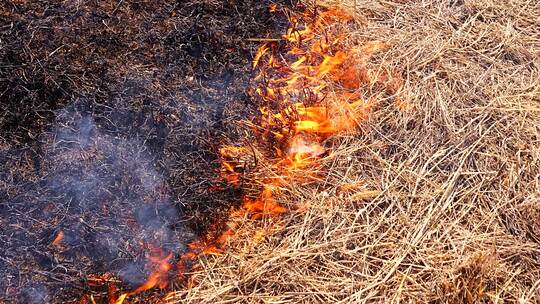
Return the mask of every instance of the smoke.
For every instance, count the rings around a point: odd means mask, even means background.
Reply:
[[[1,267],[6,269],[10,279],[3,293],[14,296],[25,303],[47,303],[54,291],[54,299],[59,294],[58,285],[70,286],[83,286],[87,274],[111,273],[122,280],[124,287],[134,288],[143,283],[152,267],[149,263],[148,256],[151,248],[159,248],[165,254],[173,253],[179,255],[185,252],[187,243],[193,238],[192,232],[182,224],[183,215],[178,203],[173,202],[170,189],[145,138],[146,134],[134,132],[120,132],[109,126],[128,118],[125,114],[121,117],[97,115],[90,110],[83,99],[58,112],[54,128],[42,137],[39,167],[41,178],[34,183],[25,185],[26,192],[5,203],[10,209],[2,211],[2,218],[10,222],[3,224],[24,226],[25,231],[9,242]],[[34,276],[23,278],[23,274],[5,260],[14,260],[19,252],[26,254],[25,260],[31,265]],[[23,281],[31,282],[22,290],[8,290],[16,280]],[[63,237],[57,245],[50,245],[61,230]],[[100,127],[101,120],[109,124],[107,128]]]
[[[62,224],[68,235],[67,241],[69,246],[75,250],[74,255],[82,255],[105,266],[105,270],[115,272],[132,285],[140,284],[144,274],[144,262],[142,265],[140,254],[145,252],[149,246],[159,247],[168,252],[183,253],[186,242],[190,237],[190,233],[179,225],[181,211],[171,201],[170,192],[163,178],[155,167],[152,156],[144,142],[137,138],[125,138],[101,132],[91,114],[78,112],[70,108],[59,113],[53,140],[47,153],[54,164],[53,174],[48,179],[48,187],[52,195],[62,198],[69,215]],[[129,256],[140,253],[133,258]]]
[[[22,293],[21,297],[24,302],[24,303],[33,304],[46,304],[50,303],[51,300],[46,287],[42,285],[34,285],[36,286],[31,286],[23,290]]]

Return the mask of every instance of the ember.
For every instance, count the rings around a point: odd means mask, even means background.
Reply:
[[[60,231],[55,238],[52,243],[52,245],[56,246],[60,246],[61,243],[64,238],[64,232],[62,231]]]

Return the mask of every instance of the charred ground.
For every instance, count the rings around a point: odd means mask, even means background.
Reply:
[[[115,271],[130,288],[144,280],[144,271],[136,261],[141,261],[145,249],[136,242],[151,239],[180,255],[191,237],[204,231],[239,194],[234,191],[207,191],[215,182],[217,164],[214,149],[218,142],[234,139],[236,132],[233,122],[250,115],[253,106],[245,93],[251,74],[249,64],[257,43],[248,39],[277,34],[285,20],[269,13],[267,1],[120,1],[0,1],[0,101],[2,108],[0,119],[0,204],[1,250],[0,273],[5,279],[0,285],[0,299],[30,303],[74,301],[89,291],[88,274]],[[65,232],[63,248],[50,245],[61,230]]]

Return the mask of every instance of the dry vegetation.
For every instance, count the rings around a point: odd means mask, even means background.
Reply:
[[[358,28],[350,34],[350,41],[381,40],[390,45],[372,63],[374,67],[389,68],[400,72],[405,82],[400,103],[373,89],[373,95],[379,99],[376,109],[362,125],[360,135],[346,135],[333,139],[334,153],[324,161],[328,171],[325,181],[315,186],[290,185],[279,198],[284,205],[302,207],[276,221],[258,222],[246,221],[229,245],[227,253],[203,258],[191,277],[191,288],[175,292],[169,297],[170,303],[401,303],[539,303],[540,298],[540,7],[537,1],[396,1],[366,1],[338,3],[355,13]],[[359,181],[364,185],[351,193],[340,191],[340,185]],[[270,231],[264,239],[254,242],[252,234],[263,229]]]
[[[177,303],[540,303],[540,5],[537,1],[455,0],[435,1],[375,0],[317,1],[317,2],[318,6],[341,6],[356,17],[346,37],[351,47],[376,39],[388,44],[372,58],[368,67],[382,74],[392,70],[403,79],[403,88],[396,94],[376,85],[363,92],[377,101],[371,114],[359,125],[359,133],[339,135],[326,141],[333,152],[323,160],[323,180],[315,184],[289,183],[275,199],[292,211],[282,216],[263,220],[235,219],[238,228],[223,253],[202,257],[190,274],[187,289],[178,281],[164,289],[129,297],[124,303],[147,303],[174,288],[167,301]],[[245,93],[253,74],[248,65],[260,38],[287,29],[282,15],[268,13],[267,1],[202,0],[154,1],[0,1],[0,131],[0,303],[71,303],[91,294],[98,303],[115,300],[107,285],[93,287],[88,284],[90,276],[117,272],[114,262],[145,257],[145,248],[134,248],[133,229],[122,226],[142,206],[139,201],[163,195],[183,214],[171,216],[179,240],[174,253],[178,259],[194,234],[202,234],[233,205],[240,205],[240,189],[212,192],[219,164],[216,152],[224,139],[235,142],[246,133],[237,120],[251,118],[257,105]],[[141,194],[136,170],[147,171],[164,184]],[[253,180],[270,173],[262,151],[252,151],[259,157]],[[61,228],[75,237],[61,249],[51,245]],[[77,138],[75,148],[59,151],[52,149],[58,140]],[[107,231],[120,245],[98,247],[102,234],[95,231]],[[102,209],[96,213],[78,206],[88,201]],[[84,121],[97,136],[82,136]],[[100,201],[95,198],[102,192],[115,193]],[[73,191],[81,180],[92,185]],[[137,148],[148,148],[148,157],[139,155]],[[124,281],[118,292],[133,288]],[[244,192],[257,192],[257,187],[245,187]],[[127,247],[112,255],[106,250]],[[81,137],[93,140],[81,145]],[[76,228],[84,217],[84,229]]]

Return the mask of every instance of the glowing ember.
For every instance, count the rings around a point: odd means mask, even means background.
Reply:
[[[62,231],[60,231],[55,238],[52,243],[52,245],[56,246],[60,246],[62,241],[64,238],[64,232]]]

